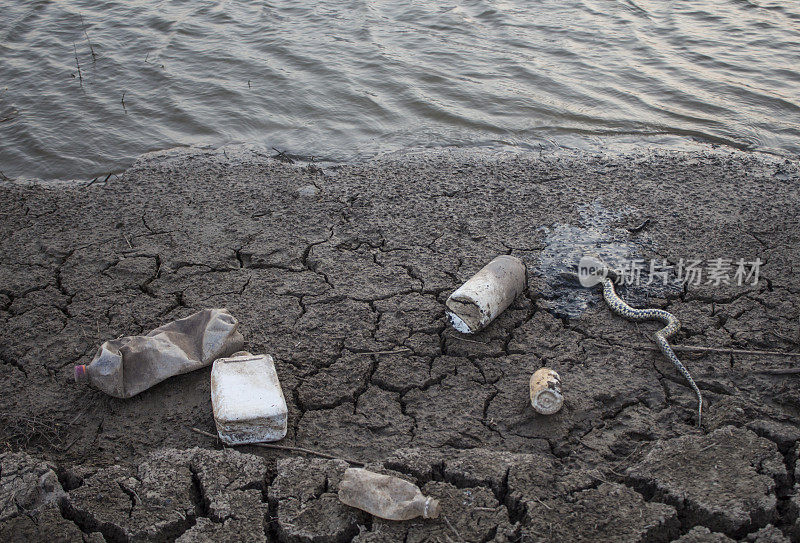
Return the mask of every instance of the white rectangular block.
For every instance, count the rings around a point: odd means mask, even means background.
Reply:
[[[250,443],[276,441],[282,439],[287,434],[287,407],[275,368],[273,358],[269,355],[253,355],[249,353],[241,352],[230,357],[218,359],[214,362],[211,374],[211,395],[214,418],[219,436],[223,442],[230,445]]]

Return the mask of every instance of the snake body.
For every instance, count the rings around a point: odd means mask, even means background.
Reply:
[[[658,320],[664,323],[665,327],[655,332],[654,338],[661,351],[668,360],[670,360],[687,381],[696,394],[698,402],[698,416],[697,425],[700,426],[701,422],[703,401],[701,392],[687,369],[680,361],[669,344],[667,340],[680,330],[680,321],[673,315],[666,311],[658,309],[635,309],[622,300],[616,293],[611,279],[604,277],[602,281],[604,300],[612,311],[625,319],[636,322],[648,320]]]

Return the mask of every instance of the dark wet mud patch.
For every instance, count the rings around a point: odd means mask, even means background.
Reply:
[[[558,318],[577,318],[589,308],[603,302],[600,287],[586,288],[580,285],[576,274],[579,262],[583,256],[596,256],[610,267],[620,271],[630,284],[619,285],[618,291],[627,302],[635,307],[644,307],[654,298],[665,298],[678,295],[683,292],[672,271],[666,278],[655,274],[662,259],[654,258],[653,270],[645,256],[654,254],[652,239],[644,230],[651,224],[649,219],[638,220],[638,210],[613,207],[600,199],[578,207],[580,217],[579,224],[556,223],[545,229],[544,248],[541,253],[538,265],[531,273],[543,280],[541,292],[545,308]]]

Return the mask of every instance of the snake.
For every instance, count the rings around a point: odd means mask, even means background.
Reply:
[[[670,361],[685,378],[693,390],[698,400],[698,412],[697,427],[701,425],[703,398],[700,390],[689,372],[678,358],[669,344],[668,339],[679,331],[681,325],[679,320],[669,312],[659,309],[637,309],[630,306],[617,295],[613,282],[609,277],[605,276],[601,282],[603,289],[603,296],[606,303],[613,312],[629,321],[638,322],[649,320],[659,320],[666,326],[654,333],[654,339],[663,355]]]

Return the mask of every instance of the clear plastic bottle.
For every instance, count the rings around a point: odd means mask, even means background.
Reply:
[[[408,520],[421,516],[425,518],[437,518],[439,514],[439,503],[436,499],[424,496],[416,485],[399,478],[373,472],[360,468],[348,468],[345,473],[339,485],[339,498],[342,503],[365,511],[373,515],[384,519],[401,521]]]

